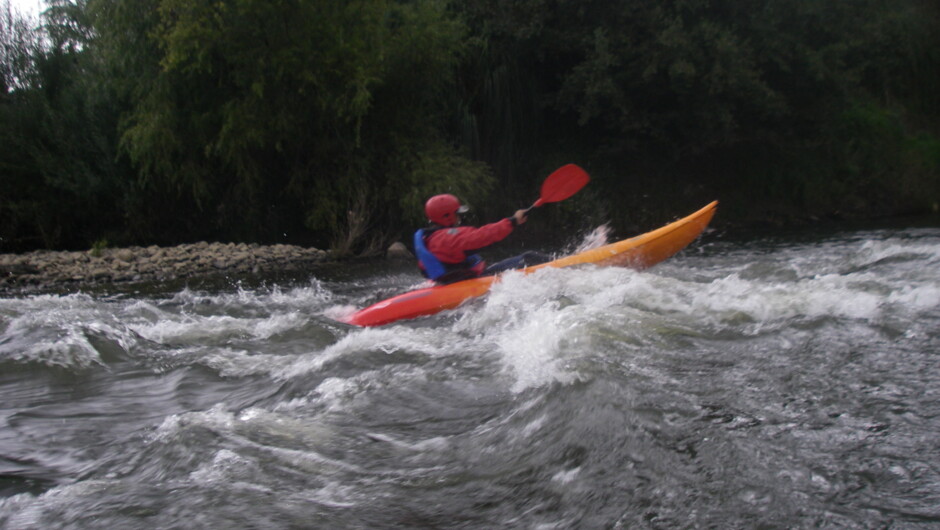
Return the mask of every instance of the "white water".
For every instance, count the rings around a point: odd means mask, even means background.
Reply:
[[[546,527],[675,526],[851,526],[940,524],[940,472],[936,466],[940,392],[934,380],[940,368],[940,230],[854,232],[815,242],[702,243],[648,271],[590,267],[507,274],[487,297],[435,317],[371,329],[350,328],[331,319],[420,283],[415,273],[367,274],[343,283],[317,277],[290,285],[134,295],[43,295],[0,299],[0,474],[6,497],[0,500],[0,525],[7,528],[76,527],[303,526],[314,519],[329,527],[498,526]]]

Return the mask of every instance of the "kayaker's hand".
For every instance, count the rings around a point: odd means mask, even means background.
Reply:
[[[526,214],[526,210],[520,209],[515,212],[512,217],[515,221],[515,225],[520,225],[526,222],[527,219]]]

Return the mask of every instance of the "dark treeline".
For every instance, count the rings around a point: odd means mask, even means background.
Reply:
[[[542,179],[559,165],[575,161],[593,174],[593,184],[575,198],[541,212],[541,227],[579,228],[608,220],[623,231],[664,221],[718,198],[725,220],[783,222],[841,216],[876,216],[937,211],[940,193],[940,6],[933,0],[655,0],[349,0],[50,0],[38,25],[17,15],[5,0],[0,3],[0,252],[44,248],[87,248],[96,244],[169,244],[200,240],[304,243],[355,254],[373,252],[423,223],[422,203],[430,194],[447,191],[467,199],[481,220],[490,220],[532,202]]]

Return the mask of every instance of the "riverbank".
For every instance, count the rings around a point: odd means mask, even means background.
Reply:
[[[36,251],[19,254],[0,254],[0,293],[27,290],[77,289],[108,284],[127,284],[139,282],[175,280],[185,278],[225,274],[257,274],[299,271],[329,260],[329,254],[324,250],[282,244],[268,245],[200,242],[169,247],[150,246],[113,249],[95,249],[87,251]]]

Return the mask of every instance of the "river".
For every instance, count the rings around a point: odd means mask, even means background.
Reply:
[[[804,528],[938,528],[940,519],[940,228],[895,228],[738,239],[711,232],[676,257],[644,272],[615,268],[548,269],[526,277],[512,272],[485,298],[434,317],[372,329],[353,329],[331,319],[421,283],[411,265],[385,269],[360,264],[298,277],[213,285],[177,285],[72,294],[19,295],[0,298],[0,527],[12,529],[83,528]]]

